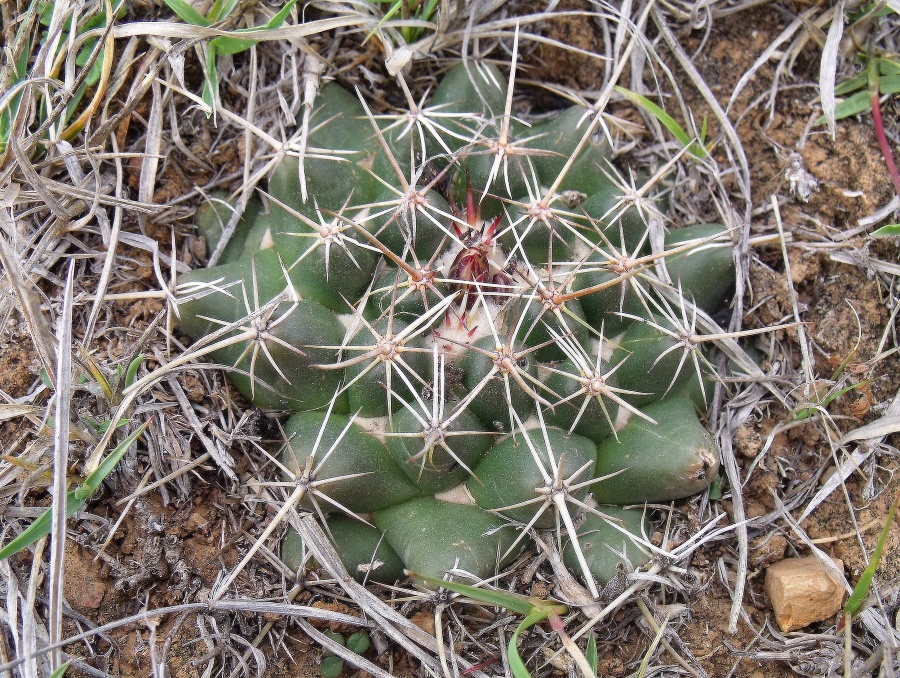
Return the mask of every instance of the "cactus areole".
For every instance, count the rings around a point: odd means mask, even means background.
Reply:
[[[730,240],[724,227],[709,224],[666,239],[666,252],[650,254],[648,223],[660,217],[663,199],[619,185],[607,146],[589,133],[593,112],[577,106],[530,127],[509,114],[504,76],[493,65],[470,63],[451,69],[437,88],[428,107],[397,115],[373,116],[358,98],[334,83],[322,86],[308,120],[303,155],[289,153],[245,212],[218,265],[182,274],[177,290],[183,330],[208,344],[211,358],[226,367],[234,387],[261,409],[289,413],[280,460],[287,483],[298,488],[296,507],[334,521],[333,537],[349,571],[361,580],[390,581],[405,568],[440,578],[454,568],[487,578],[527,547],[531,530],[564,530],[566,561],[594,594],[618,568],[597,540],[611,538],[611,547],[637,565],[648,557],[640,517],[608,521],[620,508],[603,511],[603,504],[638,504],[683,498],[702,491],[718,474],[719,453],[683,389],[707,365],[693,338],[694,301],[708,312],[716,311],[733,282]],[[225,200],[215,199],[198,211],[198,227],[212,249],[232,212]],[[301,564],[301,547],[295,533],[284,540],[283,557],[291,567]]]

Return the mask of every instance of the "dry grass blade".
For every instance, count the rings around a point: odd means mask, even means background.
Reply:
[[[45,181],[36,171],[28,154],[22,148],[18,140],[14,137],[9,139],[9,146],[17,162],[17,166],[33,189],[51,212],[59,219],[63,221],[71,219],[73,215],[67,210],[65,206],[56,199]]]
[[[37,678],[42,670],[49,673],[49,663],[43,655],[38,650],[39,642],[46,637],[46,628],[37,613],[36,606],[39,585],[42,579],[41,567],[45,548],[47,542],[45,538],[37,543],[34,553],[35,557],[31,568],[26,594],[23,601],[22,620],[21,645],[24,652],[21,656],[25,658],[23,672],[26,678]]]
[[[234,481],[239,480],[234,470],[234,460],[218,448],[215,441],[204,433],[202,424],[190,404],[180,383],[175,378],[169,378],[167,381],[191,427],[210,457],[225,474]],[[160,364],[165,365],[164,359],[157,353]]]
[[[227,37],[242,39],[247,36],[236,32],[221,30],[210,27],[162,21],[156,22],[133,22],[116,26],[113,33],[116,38],[143,37],[173,38],[194,40],[201,38]],[[253,40],[262,41],[289,40],[305,38],[338,29],[351,27],[366,28],[366,22],[358,17],[349,16],[309,21],[301,24],[273,29],[261,29],[253,31]]]
[[[63,613],[62,601],[66,531],[67,478],[69,441],[70,409],[72,386],[73,295],[74,273],[74,262],[70,262],[63,297],[63,306],[59,321],[58,362],[56,372],[56,401],[54,435],[53,493],[50,568],[50,585],[49,638],[51,644],[57,644],[61,638]],[[51,655],[51,665],[54,671],[62,664],[61,654],[57,649]]]
[[[742,193],[748,210],[752,204],[751,194],[750,167],[740,137],[716,97],[690,59],[670,28],[664,16],[657,10],[653,10],[652,16],[666,43],[683,69],[687,74],[715,115],[730,143],[730,150],[736,158],[740,166],[741,172],[740,180]]]
[[[56,369],[56,352],[52,335],[48,322],[40,309],[40,304],[33,286],[24,279],[19,263],[19,256],[11,250],[5,236],[0,233],[0,258],[19,305],[19,309],[29,328],[30,334],[44,371],[55,381]],[[0,225],[5,234],[16,234],[16,228],[5,209],[0,209]]]
[[[836,132],[836,126],[835,113],[837,104],[835,91],[839,52],[844,28],[844,12],[845,4],[844,0],[839,0],[834,10],[834,14],[822,52],[819,74],[820,95],[823,113],[830,134],[834,139]]]
[[[778,37],[770,43],[766,49],[756,60],[752,66],[744,73],[734,89],[726,107],[726,111],[730,111],[732,106],[739,95],[763,65],[766,64],[779,49],[783,43],[790,39],[796,32],[804,26],[804,22],[803,18],[809,18],[815,12],[815,8],[812,8],[803,13],[802,18],[795,19],[790,25],[786,27]]]
[[[802,522],[805,519],[839,486],[855,471],[858,471],[863,463],[871,457],[873,450],[858,450],[848,457],[834,474],[825,482],[820,490],[810,499],[799,518],[798,522]]]
[[[170,616],[205,612],[209,607],[207,603],[190,603],[142,611],[63,639],[58,643],[52,645],[48,644],[39,648],[35,646],[0,666],[0,672],[6,672],[21,666],[27,675],[37,676],[36,672],[29,672],[25,667],[48,654],[65,646],[96,637],[100,637],[114,630],[146,625]],[[219,603],[218,608],[225,611],[284,616],[290,618],[304,618],[320,620],[327,623],[342,624],[365,628],[371,626],[368,621],[359,617],[316,607],[251,600],[226,600]]]
[[[121,206],[116,206],[112,227],[109,231],[108,236],[104,233],[104,238],[107,249],[102,272],[84,334],[85,338],[92,336],[94,327],[101,310],[115,261],[123,217],[123,211]],[[122,198],[123,181],[122,164],[120,159],[116,158],[116,171],[117,175],[116,188],[116,198]],[[116,143],[113,137],[113,148],[118,151]]]
[[[152,203],[160,158],[160,152],[162,144],[162,89],[158,79],[154,79],[151,85],[151,101],[148,121],[146,127],[144,154],[141,167],[138,195],[138,200],[143,203]]]
[[[23,416],[34,415],[44,410],[42,407],[30,405],[6,404],[0,404],[0,421],[4,421],[18,418]]]

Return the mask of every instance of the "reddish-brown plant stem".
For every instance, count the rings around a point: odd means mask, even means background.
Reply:
[[[878,89],[877,84],[872,88],[871,99],[872,112],[875,131],[897,195],[900,196],[900,175],[885,133]]]

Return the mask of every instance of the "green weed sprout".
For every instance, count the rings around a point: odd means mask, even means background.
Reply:
[[[888,224],[872,232],[873,237],[896,237],[900,236],[900,224]]]
[[[390,19],[399,19],[403,21],[418,21],[427,22],[432,20],[438,6],[438,0],[386,0],[368,0],[373,3],[388,6],[378,25],[379,29]],[[425,28],[418,25],[406,25],[400,27],[399,32],[406,44],[411,44],[423,36]]]
[[[206,61],[204,67],[205,78],[201,98],[207,108],[207,115],[212,115],[219,100],[219,81],[217,67],[219,57],[237,54],[247,50],[257,43],[251,36],[254,31],[277,28],[281,26],[298,0],[287,0],[284,5],[264,26],[252,28],[236,29],[234,33],[248,34],[247,38],[221,36],[211,39],[206,47]],[[238,5],[238,0],[216,0],[205,16],[184,0],[165,0],[166,5],[180,18],[186,23],[197,26],[207,27],[227,20],[232,17]]]
[[[102,482],[117,465],[133,443],[140,437],[149,425],[148,420],[125,438],[77,488],[68,492],[66,499],[66,517],[69,518],[84,506],[89,498],[96,492]],[[32,523],[21,533],[0,550],[0,561],[4,560],[33,544],[49,534],[52,522],[52,516],[51,509],[49,508]]]
[[[332,632],[325,632],[326,636],[355,653],[360,655],[366,652],[372,644],[367,633],[363,632],[354,633],[346,638],[340,633]],[[344,662],[341,658],[326,650],[320,664],[319,671],[322,678],[337,678],[343,672],[344,666]]]

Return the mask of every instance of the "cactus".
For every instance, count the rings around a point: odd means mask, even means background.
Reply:
[[[530,528],[566,530],[565,559],[593,592],[615,573],[625,533],[642,530],[642,513],[595,505],[667,501],[699,493],[716,477],[719,453],[681,388],[700,367],[693,327],[680,327],[696,306],[712,313],[724,302],[735,276],[726,229],[709,223],[669,232],[664,253],[650,253],[647,212],[620,196],[608,147],[592,138],[581,144],[594,114],[576,106],[532,127],[512,118],[506,80],[496,67],[469,62],[447,72],[426,109],[376,119],[358,98],[335,84],[324,85],[310,114],[304,161],[289,157],[277,167],[261,200],[252,201],[220,265],[183,274],[178,287],[182,328],[195,339],[210,343],[211,358],[227,367],[233,384],[260,409],[290,413],[279,460],[289,484],[304,488],[297,505],[317,512],[326,523],[350,572],[361,580],[390,581],[402,566],[438,578],[454,567],[487,578],[524,548]],[[210,247],[219,239],[228,209],[217,197],[197,216]],[[290,532],[284,543],[285,562],[299,567],[298,536]],[[674,306],[658,293],[665,279],[681,296]],[[632,543],[622,555],[636,565],[647,559]]]

